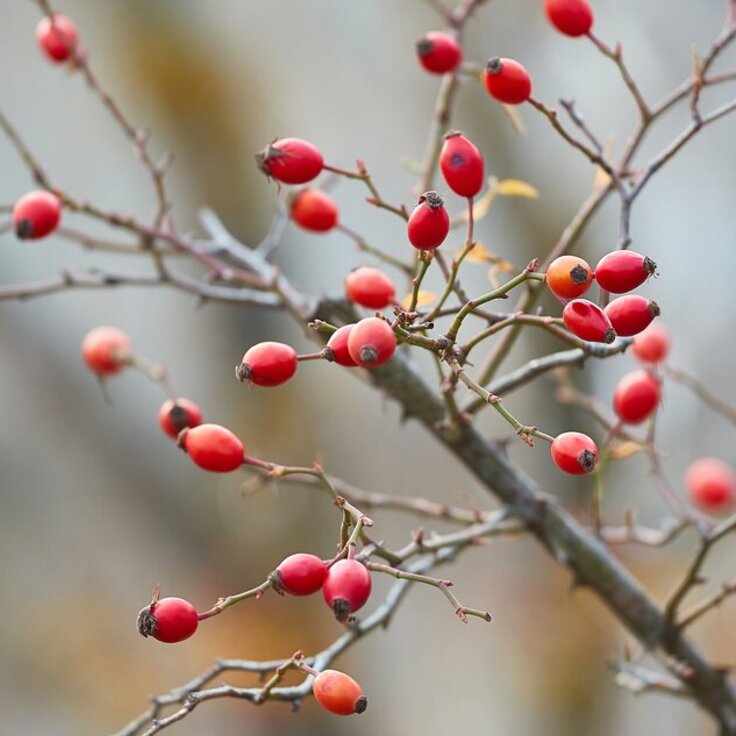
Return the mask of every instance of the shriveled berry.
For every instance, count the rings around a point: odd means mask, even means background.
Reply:
[[[69,60],[75,53],[78,42],[78,32],[74,23],[68,18],[55,12],[52,19],[45,14],[37,24],[36,33],[37,42],[42,52],[54,63],[61,63]]]
[[[270,144],[255,156],[258,168],[269,177],[286,184],[304,184],[317,177],[323,168],[324,162],[322,154],[313,144],[298,138],[285,138]]]
[[[657,264],[649,258],[629,250],[619,250],[606,254],[598,263],[595,270],[595,276],[601,288],[612,293],[621,294],[633,290],[642,284],[652,275],[656,272]]]
[[[616,332],[619,336],[628,337],[636,335],[643,331],[660,313],[660,309],[657,303],[639,295],[625,295],[612,300],[606,307],[604,311]]]
[[[661,388],[657,379],[649,371],[639,370],[628,374],[621,378],[617,384],[613,398],[613,407],[615,412],[622,421],[631,424],[637,424],[650,417],[657,408],[661,399]]]
[[[389,277],[377,268],[365,266],[353,270],[347,277],[345,286],[347,298],[364,307],[372,309],[382,309],[395,302],[395,288]]]
[[[183,599],[175,597],[170,597],[157,600],[139,612],[137,620],[137,627],[140,634],[145,637],[151,636],[164,643],[176,643],[189,638],[197,631],[199,621],[197,610],[192,604]]]
[[[551,444],[551,456],[556,466],[565,473],[576,475],[583,475],[594,471],[599,458],[598,449],[594,441],[588,436],[579,432],[566,432],[557,436]]]
[[[47,191],[40,190],[29,192],[21,197],[14,206],[12,216],[13,227],[18,238],[23,239],[40,239],[52,233],[59,226],[62,211],[61,202],[57,196]]]
[[[443,199],[434,191],[428,191],[419,198],[418,204],[411,214],[407,224],[407,232],[410,243],[419,250],[433,250],[437,248],[443,243],[449,232],[450,226],[450,218],[445,208]]]
[[[291,216],[295,223],[304,229],[316,232],[327,232],[337,225],[339,214],[337,205],[333,198],[320,189],[309,188],[301,191],[295,196],[291,203]]]
[[[691,502],[710,513],[723,513],[732,509],[736,498],[736,477],[730,466],[716,458],[707,457],[698,459],[690,465],[685,474],[685,485]]]
[[[567,36],[578,37],[587,34],[593,25],[594,15],[591,7],[587,0],[544,0],[544,11],[550,23],[559,31]]]
[[[350,355],[348,347],[348,341],[351,332],[355,324],[348,324],[337,329],[331,336],[327,343],[326,348],[328,350],[327,359],[340,365],[346,367],[357,367],[358,363],[354,361]]]
[[[474,197],[481,191],[484,181],[484,162],[483,157],[478,148],[466,137],[461,132],[453,131],[447,134],[440,152],[439,163],[444,179],[453,192],[463,197]]]
[[[494,98],[505,104],[519,104],[524,102],[530,97],[532,88],[531,78],[527,70],[519,63],[512,59],[495,57],[487,62],[484,74],[484,83],[489,94]]]
[[[353,361],[362,367],[369,368],[378,367],[388,362],[395,352],[396,346],[396,337],[389,323],[382,319],[370,316],[354,325],[348,337],[347,344],[349,354]]]
[[[372,585],[370,573],[364,564],[354,559],[342,559],[333,564],[329,569],[322,587],[324,600],[333,611],[338,621],[344,622],[365,604],[371,593]]]
[[[201,424],[202,420],[202,414],[198,405],[192,401],[185,398],[178,398],[175,400],[167,400],[161,407],[158,415],[160,426],[166,434],[175,439],[183,429],[195,427]]]
[[[594,303],[584,299],[576,299],[567,303],[563,311],[563,321],[568,330],[578,337],[587,341],[609,343],[615,339],[616,333],[610,321],[604,312]]]
[[[546,273],[546,283],[551,292],[562,299],[573,299],[580,296],[587,291],[592,281],[592,270],[585,260],[576,256],[568,255],[563,255],[554,260],[549,266]]]
[[[179,443],[195,464],[204,469],[213,472],[231,472],[239,468],[242,464],[245,451],[243,444],[235,434],[224,427],[214,424],[201,424],[193,428],[184,430],[179,437]]]
[[[428,33],[416,43],[416,53],[421,64],[428,72],[436,74],[444,74],[455,70],[462,61],[462,50],[460,45],[454,37],[444,32],[434,31]]]
[[[246,352],[240,364],[236,368],[236,377],[242,382],[248,381],[256,385],[264,387],[272,387],[280,385],[291,379],[296,372],[298,364],[297,353],[291,346],[278,342],[266,341],[253,346]]]
[[[279,592],[283,592],[298,596],[304,596],[313,594],[321,588],[327,576],[327,568],[325,563],[315,555],[303,553],[297,553],[288,557],[281,562],[271,577],[271,585]]]
[[[91,330],[83,339],[81,348],[84,361],[93,372],[100,376],[106,376],[115,374],[122,370],[129,362],[132,354],[131,340],[127,334],[118,328],[107,326],[101,326]]]
[[[668,354],[670,349],[670,341],[669,334],[665,328],[654,322],[642,332],[635,336],[632,347],[632,351],[636,358],[643,363],[656,364],[664,361]]]
[[[367,707],[367,701],[359,684],[346,674],[335,670],[324,670],[315,677],[312,686],[314,697],[320,705],[330,712],[340,715],[350,715],[364,712]]]

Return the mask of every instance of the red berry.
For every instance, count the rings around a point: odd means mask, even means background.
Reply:
[[[736,494],[736,478],[732,469],[725,463],[715,458],[701,458],[690,465],[685,474],[685,484],[690,498],[693,503],[707,511],[718,513],[729,510],[733,505]]]
[[[196,403],[184,398],[178,398],[175,400],[167,400],[161,407],[158,415],[160,426],[166,434],[175,439],[183,429],[195,427],[201,424],[202,420],[202,414],[200,409]]]
[[[279,592],[285,592],[297,596],[304,596],[313,594],[321,588],[327,576],[327,568],[324,562],[314,554],[298,553],[288,557],[281,562],[272,576],[271,581],[273,587]]]
[[[620,379],[616,387],[613,398],[613,408],[620,419],[624,422],[632,424],[637,424],[648,418],[657,408],[661,399],[661,388],[659,382],[649,371],[640,370],[628,374]]]
[[[155,601],[139,612],[137,622],[138,632],[145,637],[151,636],[164,643],[176,643],[191,637],[197,629],[199,622],[197,610],[193,605],[184,599],[173,597],[169,597]]]
[[[612,293],[620,294],[633,290],[646,281],[648,277],[655,273],[657,267],[656,263],[649,258],[628,250],[618,250],[605,255],[596,266],[595,273],[596,278],[601,288]]]
[[[396,347],[396,337],[389,323],[382,319],[370,316],[354,325],[348,337],[347,344],[349,354],[353,361],[360,366],[368,368],[377,367],[386,363],[392,357]]]
[[[618,335],[628,337],[636,335],[648,327],[655,317],[660,314],[660,309],[657,303],[638,295],[626,295],[612,300],[606,307],[604,311]]]
[[[551,292],[562,299],[573,299],[580,296],[587,291],[592,281],[592,270],[587,262],[581,258],[569,255],[563,255],[554,260],[549,266],[546,273],[546,283]]]
[[[84,337],[81,348],[84,361],[93,372],[101,376],[112,375],[117,373],[128,364],[131,357],[131,341],[128,335],[115,327],[102,326],[93,329]]]
[[[335,714],[342,715],[350,715],[364,712],[367,707],[367,701],[359,684],[346,674],[335,670],[324,670],[315,677],[312,686],[314,697],[322,707]]]
[[[433,250],[439,247],[444,241],[450,229],[450,218],[444,206],[444,201],[435,191],[428,191],[419,198],[418,204],[409,218],[407,227],[408,239],[414,247],[420,250]]]
[[[596,467],[599,457],[598,449],[594,441],[587,435],[577,432],[566,432],[557,436],[551,444],[551,455],[556,466],[565,473],[576,475],[582,475],[592,472]]]
[[[665,328],[654,322],[645,330],[634,338],[632,350],[636,358],[641,362],[655,364],[662,362],[667,357],[670,347],[670,341],[668,332]]]
[[[350,356],[348,348],[348,341],[351,332],[355,324],[349,324],[341,327],[333,333],[327,343],[327,350],[329,348],[328,359],[342,366],[349,367],[356,367],[359,365]]]
[[[273,387],[285,383],[296,373],[298,363],[296,351],[290,346],[282,343],[266,341],[252,346],[244,355],[240,365],[236,367],[236,377],[242,382],[249,381],[256,385],[264,387]]]
[[[53,21],[47,16],[42,17],[36,28],[36,39],[41,50],[52,62],[57,63],[66,61],[74,55],[78,41],[78,32],[73,22],[64,16],[57,13],[53,15]]]
[[[295,196],[291,204],[291,216],[295,223],[304,229],[316,232],[327,232],[336,226],[339,214],[337,206],[333,198],[323,191],[318,189],[304,189]]]
[[[179,437],[179,443],[195,464],[204,469],[213,472],[230,472],[239,468],[242,464],[245,451],[243,444],[237,436],[229,430],[219,425],[213,424],[201,424],[193,428],[184,430]]]
[[[440,154],[439,163],[443,175],[449,187],[457,194],[464,197],[475,197],[480,191],[484,182],[484,163],[482,155],[477,147],[460,132],[453,131],[446,135]]]
[[[437,74],[442,74],[450,72],[456,69],[462,61],[462,50],[460,44],[450,35],[443,32],[436,31],[428,33],[416,43],[416,53],[421,64],[427,71]]]
[[[319,150],[309,142],[296,138],[285,138],[270,144],[255,156],[257,165],[261,171],[269,177],[286,184],[304,184],[315,178],[322,171],[324,164],[323,156]]]
[[[563,321],[568,330],[578,337],[587,341],[609,343],[615,339],[616,333],[610,321],[604,312],[594,303],[584,299],[576,299],[567,303],[563,311]]]
[[[34,191],[26,194],[17,201],[13,209],[12,222],[17,237],[23,239],[40,239],[54,231],[57,227],[61,218],[61,202],[57,196],[47,191]]]
[[[370,574],[364,564],[354,559],[341,559],[330,567],[322,588],[324,599],[327,604],[333,611],[338,621],[344,622],[365,604],[370,595],[372,586]]]
[[[487,62],[484,74],[484,83],[489,94],[496,99],[505,104],[519,104],[526,101],[530,97],[532,88],[531,79],[527,70],[519,63],[511,59],[494,57]]]
[[[395,288],[389,277],[377,268],[366,266],[353,270],[346,278],[346,296],[352,301],[364,307],[372,309],[382,309],[395,302]]]
[[[551,24],[563,34],[573,37],[583,36],[588,33],[593,24],[594,17],[592,9],[587,0],[544,0],[544,11]]]

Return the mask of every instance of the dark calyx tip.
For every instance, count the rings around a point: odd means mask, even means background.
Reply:
[[[282,581],[281,575],[279,571],[275,570],[269,577],[269,581],[271,586],[274,591],[280,595],[284,595],[285,591]]]
[[[503,65],[499,57],[492,57],[487,61],[486,66],[486,72],[493,74],[497,74],[501,72],[503,68]]]
[[[646,272],[651,275],[655,274],[657,267],[657,263],[650,258],[645,256],[643,263],[643,267]]]
[[[612,343],[616,338],[616,334],[615,329],[612,327],[606,330],[603,337],[603,342],[608,343]]]
[[[151,606],[150,605],[143,608],[138,614],[136,624],[138,632],[144,637],[154,636],[157,628],[157,619],[151,610]]]
[[[419,56],[424,56],[429,55],[433,51],[435,46],[434,42],[429,39],[425,37],[416,42],[416,51]]]
[[[18,238],[23,239],[28,239],[33,237],[33,233],[34,229],[31,221],[27,219],[22,219],[17,222],[15,226],[15,233]]]
[[[352,608],[350,604],[347,600],[338,598],[333,601],[332,608],[333,612],[338,622],[345,623],[349,619],[352,612]]]
[[[656,317],[661,314],[661,310],[658,304],[654,301],[650,301],[648,306],[648,310],[652,317]]]
[[[241,382],[246,382],[250,381],[252,373],[251,368],[248,364],[244,362],[235,367],[235,375],[237,379]]]
[[[333,350],[329,346],[323,347],[322,354],[323,358],[329,362],[335,362],[335,354]]]
[[[177,404],[175,404],[169,412],[169,418],[174,428],[179,432],[188,427],[189,419],[189,413],[185,408]]]
[[[570,277],[573,283],[577,284],[581,284],[585,283],[590,279],[590,275],[587,269],[583,265],[577,264],[570,272]]]
[[[421,196],[419,201],[424,202],[433,210],[439,209],[444,206],[444,201],[436,191],[428,191]]]
[[[360,357],[361,363],[368,364],[375,363],[378,359],[378,351],[374,346],[370,345],[366,345],[361,348],[360,353]]]
[[[595,453],[589,450],[583,450],[578,457],[578,461],[582,469],[587,473],[593,472],[596,468],[597,460]]]
[[[364,695],[356,700],[354,708],[354,713],[360,714],[364,712],[367,708],[367,699]]]

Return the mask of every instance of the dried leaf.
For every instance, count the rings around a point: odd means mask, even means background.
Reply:
[[[647,448],[639,442],[631,441],[624,441],[617,444],[610,448],[609,453],[609,458],[615,460],[623,460],[638,454],[645,453]]]
[[[421,309],[429,306],[437,299],[437,294],[433,292],[424,290],[419,290],[416,308]],[[408,293],[402,300],[402,305],[405,309],[409,309],[411,306],[413,293]]]
[[[514,197],[520,197],[537,199],[539,195],[538,191],[531,185],[521,180],[513,179],[507,179],[497,182],[496,189],[497,194],[501,196]]]

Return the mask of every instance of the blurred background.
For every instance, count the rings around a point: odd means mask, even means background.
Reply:
[[[319,492],[288,487],[243,494],[244,475],[210,476],[188,462],[157,426],[160,389],[131,371],[109,382],[110,406],[79,358],[80,339],[93,325],[114,324],[129,332],[140,352],[169,367],[178,392],[199,402],[208,419],[228,425],[242,437],[250,453],[287,464],[307,463],[319,455],[329,471],[363,488],[491,509],[494,501],[414,423],[400,425],[398,410],[343,370],[304,364],[295,380],[277,390],[247,390],[231,373],[246,348],[264,338],[309,345],[285,315],[212,304],[200,309],[191,297],[167,290],[119,289],[0,304],[0,554],[4,562],[0,576],[0,733],[103,734],[114,732],[146,708],[148,697],[179,685],[206,669],[216,657],[271,658],[324,648],[341,632],[319,598],[290,601],[273,595],[238,606],[206,624],[188,643],[169,647],[138,636],[133,622],[155,584],[206,609],[219,596],[256,585],[283,557],[301,549],[331,555],[339,516]],[[299,136],[318,144],[330,163],[350,167],[361,156],[387,200],[411,203],[414,178],[400,162],[421,158],[438,80],[422,72],[414,58],[414,40],[441,24],[420,0],[237,2],[233,0],[67,0],[56,8],[74,19],[100,79],[132,119],[152,131],[151,151],[176,154],[169,180],[178,227],[195,231],[198,207],[209,204],[246,243],[261,239],[276,210],[276,189],[255,168],[251,154],[276,137]],[[500,541],[471,552],[446,571],[464,604],[490,609],[495,622],[461,625],[436,590],[415,589],[389,628],[359,643],[335,665],[360,680],[372,704],[364,715],[347,721],[326,715],[309,699],[296,717],[286,706],[223,701],[204,705],[170,732],[268,735],[411,733],[481,735],[713,734],[715,727],[688,702],[621,692],[606,665],[630,641],[602,605],[586,592],[570,593],[569,580],[532,540]],[[633,212],[633,247],[658,261],[661,277],[641,289],[660,304],[674,341],[672,362],[734,402],[733,305],[728,285],[736,279],[735,117],[704,132],[652,181]],[[44,61],[34,43],[38,8],[28,1],[5,4],[0,34],[2,107],[60,187],[102,206],[150,219],[155,205],[149,182],[125,139],[78,77]],[[454,124],[481,146],[491,175],[524,179],[540,190],[539,200],[498,200],[476,233],[487,248],[520,265],[547,252],[590,189],[595,172],[529,108],[520,109],[528,134],[516,136],[500,108],[472,80],[461,91]],[[553,107],[559,97],[574,98],[592,128],[620,151],[637,115],[614,67],[586,42],[562,38],[545,23],[538,0],[497,0],[484,6],[466,32],[466,59],[482,62],[492,54],[519,58],[533,75],[536,96]],[[704,51],[722,28],[724,1],[669,3],[665,22],[660,2],[595,3],[597,33],[609,43],[622,40],[630,67],[649,101],[658,100],[691,72],[691,45]],[[735,462],[732,428],[677,385],[668,385],[659,430],[668,475],[679,489],[684,468],[700,454]],[[366,261],[343,234],[315,236],[289,226],[277,259],[298,289],[339,294],[346,270]],[[24,244],[7,233],[0,240],[3,285],[92,266],[148,272],[149,264],[94,254],[54,237]],[[609,468],[605,480],[605,518],[620,524],[625,506],[635,504],[643,521],[655,526],[666,513],[640,456]],[[395,255],[408,254],[401,222],[364,204],[362,186],[344,181],[333,189],[344,223]],[[623,559],[660,600],[676,582],[695,541],[687,536],[665,550],[620,550]],[[585,417],[557,405],[547,379],[510,396],[510,410],[551,433],[573,428],[597,432]],[[591,484],[556,473],[544,445],[530,451],[517,442],[511,456],[583,517]],[[735,608],[728,603],[692,630],[710,656],[722,665],[736,662]],[[617,210],[613,198],[587,229],[576,251],[594,263],[617,242]],[[635,365],[631,356],[588,366],[575,380],[607,404],[616,380]],[[34,184],[5,139],[0,142],[0,204],[10,204]],[[651,131],[641,162],[672,140],[689,122],[683,106]],[[419,520],[376,512],[377,534],[393,547],[402,545]],[[556,346],[537,331],[526,336],[504,366],[509,369]],[[725,543],[711,561],[714,582],[732,577],[734,544]],[[488,288],[488,266],[468,265],[464,285],[475,294]],[[489,414],[480,423],[489,436],[505,437],[507,428]],[[110,234],[69,214],[64,224]],[[705,107],[729,95],[726,89],[704,95]],[[376,579],[375,605],[390,584]],[[718,68],[733,69],[733,49]]]

